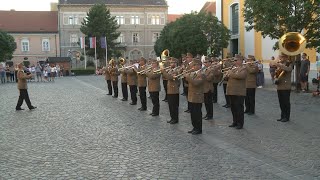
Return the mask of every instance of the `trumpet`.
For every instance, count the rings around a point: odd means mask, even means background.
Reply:
[[[241,64],[245,65],[249,64],[249,65],[253,64],[257,64],[259,62],[257,61],[254,61],[250,62],[245,62]]]
[[[193,72],[193,69],[191,69],[187,71],[184,71],[181,73],[175,76],[173,76],[173,80],[177,79],[181,79],[185,74]]]
[[[158,69],[158,70],[153,71],[154,74],[161,74],[162,69]],[[163,69],[166,71],[168,70],[172,67],[167,67]]]
[[[234,67],[232,66],[230,67],[221,69],[221,73],[225,73],[232,69]]]
[[[120,71],[126,69],[132,68],[137,65],[135,64],[132,65],[123,67],[122,67],[118,69]]]
[[[152,70],[152,67],[148,67],[145,69],[137,72],[138,75],[142,75],[147,73],[148,72]]]

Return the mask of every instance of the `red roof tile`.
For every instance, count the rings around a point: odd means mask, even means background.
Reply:
[[[200,11],[202,12],[203,11],[213,13],[215,16],[216,12],[216,2],[206,2]]]
[[[58,31],[58,12],[54,11],[0,11],[0,29],[8,32],[15,33],[49,33],[47,32],[54,33],[52,32],[57,33]]]
[[[168,20],[168,23],[176,21],[177,19],[183,16],[183,14],[168,14],[167,18],[168,18],[167,22]]]

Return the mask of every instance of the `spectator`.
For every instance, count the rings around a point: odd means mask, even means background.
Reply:
[[[10,75],[10,81],[13,82],[15,81],[14,77],[15,73],[15,67],[14,69],[13,65],[9,67]]]
[[[258,70],[257,79],[257,85],[258,87],[256,88],[262,88],[264,85],[264,78],[263,65],[261,60],[258,60],[258,65],[257,63],[258,68],[259,72]]]
[[[42,68],[38,62],[37,65],[35,68],[37,80],[38,83],[39,81],[40,79],[42,83]]]
[[[6,74],[5,69],[3,65],[4,64],[0,64],[0,75],[1,83],[5,83],[5,76]]]
[[[47,64],[46,71],[47,69],[47,73],[48,81],[51,81],[51,68],[49,64]]]
[[[56,74],[56,69],[55,65],[52,65],[51,68],[51,81],[54,81]]]
[[[272,81],[272,82],[274,85],[275,73],[277,67],[274,65],[274,62],[270,62],[269,65],[270,69],[269,69]],[[274,61],[275,59],[273,55],[271,58],[271,61]]]
[[[36,73],[35,65],[33,64],[30,69],[32,76],[32,78],[31,79],[35,81]]]

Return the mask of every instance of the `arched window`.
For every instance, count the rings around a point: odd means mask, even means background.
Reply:
[[[237,3],[231,6],[231,27],[232,35],[236,35],[239,34],[239,4]]]
[[[134,51],[131,51],[130,55],[130,59],[133,60],[137,60],[141,58],[142,56],[142,55],[141,51],[137,50],[132,50]]]

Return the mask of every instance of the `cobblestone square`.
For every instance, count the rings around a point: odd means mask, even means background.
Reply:
[[[39,108],[32,111],[27,110],[16,112],[15,107],[18,97],[18,91],[14,82],[0,86],[0,179],[291,179],[320,179],[320,111],[320,97],[313,97],[308,93],[291,93],[291,121],[287,123],[276,122],[280,115],[280,111],[276,92],[272,85],[262,89],[257,89],[256,100],[256,114],[252,116],[245,115],[244,129],[238,130],[227,127],[232,122],[230,109],[223,108],[224,100],[221,87],[219,87],[218,103],[214,105],[214,120],[208,121],[203,120],[203,134],[196,136],[186,133],[191,129],[190,114],[183,112],[187,105],[185,97],[180,96],[180,124],[172,125],[165,122],[170,118],[167,104],[161,100],[159,117],[153,117],[149,115],[152,103],[148,98],[148,111],[142,112],[138,111],[139,105],[133,106],[121,101],[121,89],[119,89],[120,97],[116,99],[106,95],[106,84],[102,76],[80,76],[59,78],[53,83],[29,83],[29,95],[32,103]],[[159,99],[163,99],[164,93],[163,89]],[[23,108],[28,109],[24,103]]]

